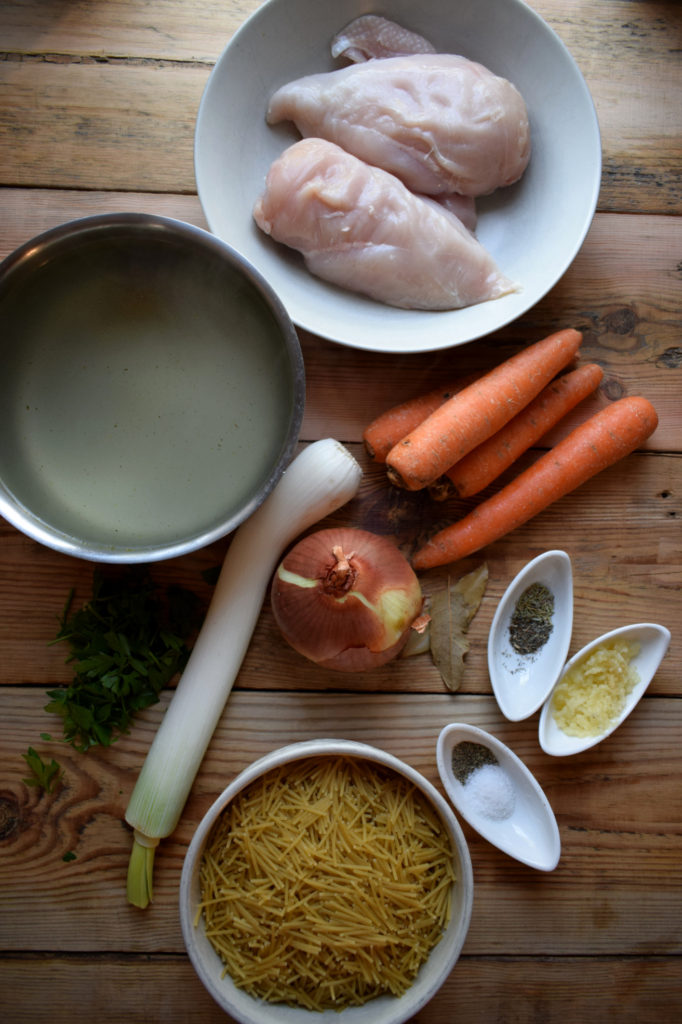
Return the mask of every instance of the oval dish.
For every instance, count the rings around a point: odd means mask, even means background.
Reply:
[[[568,555],[564,551],[555,550],[543,553],[533,560],[514,578],[501,599],[495,613],[488,638],[488,667],[494,693],[501,711],[510,721],[518,721],[529,717],[542,705],[553,688],[563,668],[570,644],[573,619],[573,593],[571,563]],[[536,582],[544,584],[554,594],[554,611],[552,619],[552,632],[543,647],[531,654],[519,654],[511,644],[509,629],[512,616],[519,599],[526,589]]]
[[[442,729],[437,742],[437,765],[444,788],[459,814],[485,839],[511,857],[535,869],[548,872],[556,869],[560,856],[561,845],[557,822],[547,798],[532,774],[520,758],[504,744],[486,731],[477,727],[460,723],[454,723]],[[512,813],[502,820],[496,820],[477,812],[466,792],[466,787],[454,775],[452,764],[453,748],[462,741],[486,746],[495,757],[500,767],[506,774],[513,788],[515,799]]]
[[[638,623],[613,630],[592,641],[573,656],[567,663],[551,694],[547,698],[540,717],[538,733],[540,745],[545,752],[553,756],[565,756],[579,753],[593,747],[612,734],[634,709],[648,687],[668,648],[671,635],[667,628],[653,623]],[[624,709],[608,728],[597,736],[583,737],[570,736],[559,728],[551,714],[551,704],[554,692],[568,670],[586,657],[598,646],[604,642],[619,637],[638,641],[642,647],[632,662],[638,672],[640,679],[628,696]]]

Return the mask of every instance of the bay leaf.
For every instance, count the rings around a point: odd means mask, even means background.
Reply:
[[[446,687],[454,692],[460,688],[464,672],[465,657],[470,647],[468,636],[469,626],[479,607],[486,589],[488,578],[487,564],[483,563],[471,572],[452,582],[449,576],[444,588],[432,594],[429,603],[431,619],[429,626],[429,640],[432,659],[439,671]]]

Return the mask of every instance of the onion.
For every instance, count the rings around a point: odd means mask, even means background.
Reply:
[[[397,655],[407,640],[410,629],[422,610],[423,598],[419,582],[412,568],[392,541],[370,532],[353,528],[333,528],[316,532],[299,541],[284,558],[274,576],[271,591],[272,610],[278,627],[289,644],[302,655],[323,667],[346,671],[363,671],[385,663]]]

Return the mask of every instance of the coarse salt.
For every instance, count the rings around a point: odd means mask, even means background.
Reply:
[[[484,764],[473,771],[467,780],[464,789],[466,795],[471,801],[478,813],[493,820],[503,820],[507,818],[513,813],[515,805],[515,791],[506,773],[498,764]]]

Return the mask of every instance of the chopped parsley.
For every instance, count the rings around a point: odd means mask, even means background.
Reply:
[[[108,746],[127,730],[135,714],[158,701],[162,690],[185,665],[190,653],[188,640],[199,623],[201,613],[200,602],[195,594],[179,586],[170,586],[161,594],[145,570],[131,569],[120,575],[106,577],[98,570],[94,572],[92,597],[82,608],[72,611],[73,591],[69,594],[54,643],[65,642],[71,651],[66,661],[75,667],[72,683],[46,692],[50,700],[44,709],[61,717],[64,739],[77,750],[83,752],[96,745]]]

